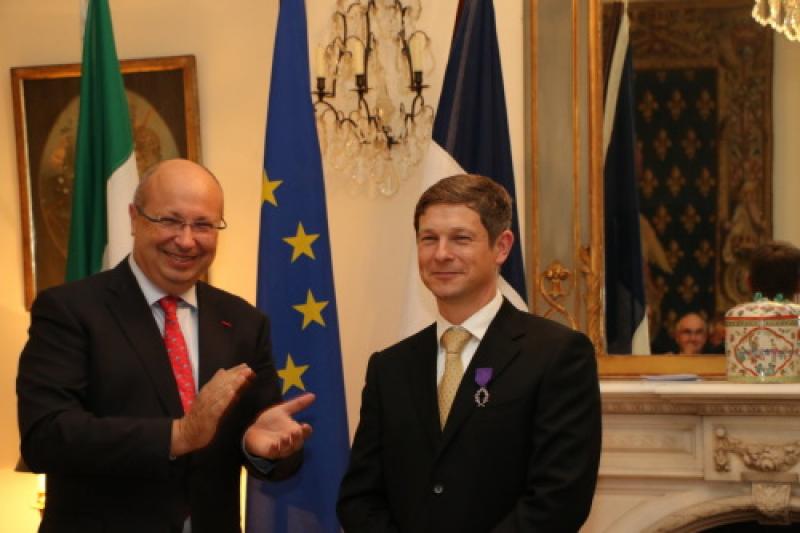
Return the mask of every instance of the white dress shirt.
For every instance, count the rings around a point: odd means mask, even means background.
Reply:
[[[442,336],[447,329],[453,326],[459,326],[467,330],[472,336],[461,352],[462,369],[466,370],[472,359],[489,326],[501,307],[503,300],[501,293],[498,289],[493,299],[483,307],[460,324],[452,324],[439,314],[437,314],[436,324],[438,344],[437,359],[437,385],[440,383],[444,372],[445,350],[442,344]]]
[[[177,309],[177,318],[186,344],[191,365],[196,393],[198,388],[199,345],[198,334],[198,310],[195,285],[183,294],[176,295],[180,299]],[[163,338],[165,323],[165,313],[158,301],[168,295],[154,284],[142,271],[131,254],[129,258],[129,264],[150,308],[160,332]]]

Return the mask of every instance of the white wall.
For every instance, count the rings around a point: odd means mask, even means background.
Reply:
[[[781,35],[776,34],[774,52],[773,122],[774,134],[773,195],[773,220],[774,238],[788,241],[800,246],[800,226],[797,215],[797,204],[800,199],[800,151],[797,146],[798,129],[797,125],[800,118],[800,71],[797,67],[800,63],[800,43],[790,41]]]
[[[214,284],[253,301],[255,292],[260,176],[271,57],[278,0],[193,0],[110,0],[120,58],[194,54],[197,58],[204,162],[219,175],[226,192],[226,217],[232,227],[225,232],[211,277]],[[334,187],[327,193],[341,329],[349,417],[352,429],[356,422],[366,362],[371,352],[397,340],[397,326],[402,308],[404,269],[412,252],[412,207],[419,193],[419,181],[411,178],[392,199],[348,195],[343,189]],[[18,453],[14,384],[18,355],[25,341],[28,316],[24,308],[21,229],[10,83],[0,83],[0,240],[5,255],[0,265],[0,337],[4,340],[0,353],[0,492],[1,529],[18,532],[34,531],[38,518],[31,508],[36,485],[32,476],[11,472]],[[0,72],[7,76],[9,67],[76,62],[80,60],[79,0],[0,0]],[[774,235],[800,244],[800,228],[796,222],[794,203],[800,196],[800,181],[795,176],[800,160],[800,152],[792,147],[789,136],[800,118],[800,74],[795,67],[800,61],[800,45],[779,37],[776,43]],[[524,112],[523,105],[523,0],[495,0],[509,111],[518,195],[523,197]],[[439,80],[443,74],[457,0],[424,0],[426,21],[421,24],[434,38]],[[308,0],[312,32],[331,11],[335,0]],[[436,104],[440,80],[430,89],[429,102]],[[317,40],[313,32],[309,37],[313,45]]]
[[[226,218],[231,226],[223,235],[210,281],[254,302],[262,154],[269,81],[278,0],[193,0],[110,0],[120,59],[186,54],[197,56],[203,160],[219,177],[226,192]],[[366,362],[371,352],[396,341],[404,291],[405,269],[413,249],[412,209],[419,193],[419,179],[411,178],[392,199],[348,195],[342,187],[333,187],[327,192],[349,416],[352,431],[356,424]],[[10,82],[0,83],[0,239],[4,253],[0,274],[0,335],[4,340],[0,353],[0,502],[1,530],[20,532],[34,531],[39,518],[31,506],[35,492],[35,477],[11,472],[18,455],[14,384],[18,355],[25,341],[29,316],[24,308],[21,224]],[[0,0],[0,72],[7,77],[9,67],[80,62],[80,52],[79,0]],[[497,16],[506,80],[518,190],[522,196],[523,182],[522,33],[522,0],[497,0]],[[418,26],[431,34],[438,64],[435,81],[425,97],[435,106],[448,52],[456,0],[424,0],[423,21]],[[320,39],[313,33],[332,12],[336,0],[307,0],[312,45]]]

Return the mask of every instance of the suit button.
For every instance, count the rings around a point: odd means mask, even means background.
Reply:
[[[442,483],[438,483],[434,485],[433,489],[433,493],[437,495],[442,494],[444,491],[444,487]]]

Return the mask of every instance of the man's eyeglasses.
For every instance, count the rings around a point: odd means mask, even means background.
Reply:
[[[221,230],[227,228],[227,224],[223,218],[217,224],[209,221],[202,221],[188,222],[181,219],[170,217],[157,217],[151,216],[145,213],[140,206],[135,206],[138,213],[150,222],[171,233],[179,233],[183,231],[184,227],[188,226],[194,234],[208,234],[214,231]]]

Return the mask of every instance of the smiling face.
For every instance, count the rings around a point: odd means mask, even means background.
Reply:
[[[507,257],[513,242],[513,234],[508,230],[501,232],[494,243],[490,242],[487,230],[483,225],[477,212],[462,204],[432,204],[419,216],[417,238],[418,264],[422,281],[436,298],[439,311],[446,319],[455,324],[459,324],[489,302],[496,294],[498,269]]]
[[[129,208],[134,239],[132,256],[145,275],[157,286],[169,294],[178,295],[191,288],[206,271],[215,257],[218,231],[195,233],[187,224],[178,230],[171,230],[149,220],[134,205]],[[214,178],[202,167],[186,160],[171,160],[160,164],[142,185],[140,193],[137,197],[141,211],[148,216],[158,218],[167,217],[191,223],[204,221],[215,224],[223,219],[223,196],[221,188]]]
[[[675,330],[675,338],[679,348],[679,353],[687,355],[693,355],[700,354],[706,342],[708,334],[706,322],[702,317],[694,313],[686,314],[676,325]]]

